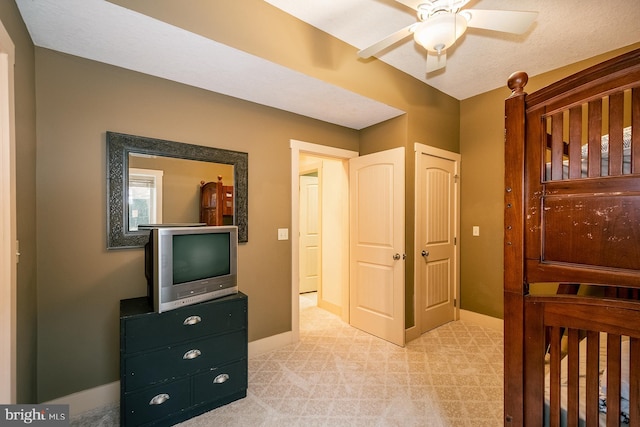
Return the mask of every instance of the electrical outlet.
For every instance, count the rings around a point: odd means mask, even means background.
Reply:
[[[278,229],[278,240],[288,240],[288,229],[286,228],[282,228]]]

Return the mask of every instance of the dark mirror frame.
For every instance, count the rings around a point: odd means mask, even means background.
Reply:
[[[151,138],[130,135],[106,131],[107,172],[107,249],[141,248],[147,243],[149,231],[129,231],[128,220],[128,166],[130,153],[137,153],[233,165],[234,169],[234,182],[235,200],[234,225],[238,226],[238,242],[248,242],[247,216],[248,208],[248,153]]]

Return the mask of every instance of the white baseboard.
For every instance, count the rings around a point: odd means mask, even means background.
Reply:
[[[118,404],[120,399],[120,380],[58,398],[44,403],[47,404],[62,404],[69,405],[69,416],[75,416],[96,409],[111,405]],[[250,358],[264,353],[270,351],[278,349],[292,343],[292,331],[286,332],[248,343],[248,357]]]
[[[466,310],[460,309],[460,320],[472,322],[473,323],[485,327],[501,331],[504,329],[504,324],[503,319],[501,319],[478,313]]]
[[[293,343],[293,334],[291,330],[280,334],[271,336],[255,341],[249,342],[248,349],[248,357],[251,358],[267,352],[281,348],[292,343]]]
[[[420,337],[421,336],[420,331],[420,329],[416,326],[415,326],[405,329],[405,342],[407,343],[411,341]]]

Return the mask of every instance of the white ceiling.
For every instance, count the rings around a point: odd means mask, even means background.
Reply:
[[[35,45],[171,80],[355,129],[361,129],[402,114],[400,110],[203,37],[102,0],[16,0]],[[435,75],[426,77],[424,53],[410,38],[388,50],[379,58],[398,69],[458,99],[463,99],[505,85],[506,77],[513,71],[521,69],[535,75],[640,41],[640,8],[637,0],[586,1],[582,0],[479,0],[468,3],[468,8],[539,11],[539,17],[530,32],[521,37],[470,29],[448,53],[447,67]],[[360,49],[415,21],[414,11],[392,0],[266,0],[267,2]]]
[[[472,0],[464,8],[533,11],[539,12],[538,17],[529,32],[520,36],[470,28],[448,53],[446,70],[425,76],[425,51],[410,38],[387,50],[378,58],[390,65],[460,100],[506,85],[507,78],[513,71],[522,70],[533,76],[619,48],[627,46],[640,41],[640,0]],[[392,33],[417,21],[415,11],[393,0],[264,0],[292,15],[360,49],[365,48]]]
[[[35,45],[182,83],[354,129],[361,129],[403,114],[401,110],[241,51],[103,0],[17,0],[17,4]]]

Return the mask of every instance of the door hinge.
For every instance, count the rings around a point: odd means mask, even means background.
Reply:
[[[457,307],[457,299],[454,298],[453,305],[455,307]]]
[[[456,174],[455,176],[454,174],[454,183],[458,183],[459,177],[460,176]]]
[[[454,246],[457,245],[457,237],[454,237]]]

